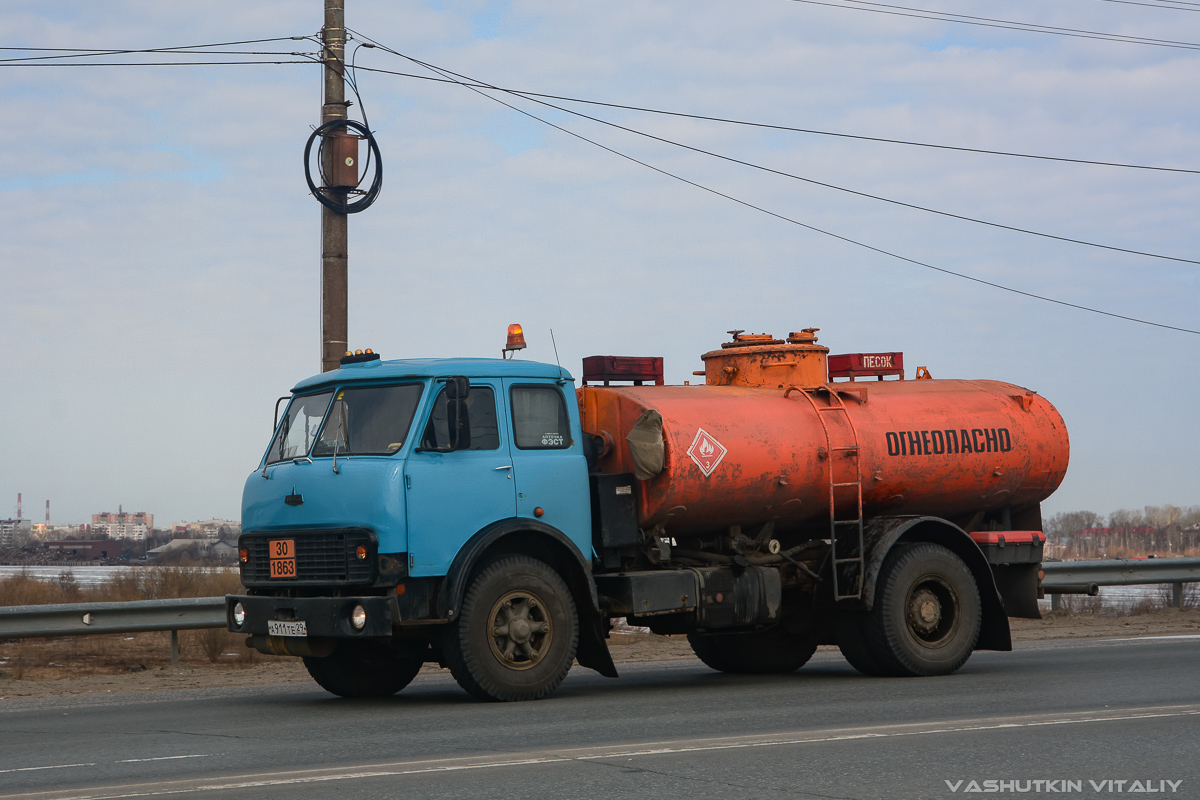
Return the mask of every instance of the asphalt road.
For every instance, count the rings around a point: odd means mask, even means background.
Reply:
[[[796,674],[783,677],[725,676],[688,660],[625,667],[616,681],[576,668],[552,699],[534,703],[484,704],[471,700],[447,676],[424,676],[387,701],[345,701],[306,685],[6,701],[0,708],[0,798],[187,798],[621,798],[945,798],[989,788],[1030,797],[1132,797],[1149,788],[1161,796],[1200,798],[1200,636],[1027,643],[1012,653],[976,653],[959,674],[939,679],[870,679],[859,676],[837,654],[821,654]]]

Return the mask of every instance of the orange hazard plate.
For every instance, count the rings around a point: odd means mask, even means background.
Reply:
[[[294,540],[272,540],[268,541],[270,572],[270,578],[291,578],[296,577],[296,566]]]

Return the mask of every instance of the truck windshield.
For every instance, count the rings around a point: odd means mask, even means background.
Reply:
[[[387,386],[371,386],[339,389],[333,402],[326,421],[312,452],[313,457],[340,455],[391,455],[403,447],[424,388],[421,383]]]
[[[334,393],[330,391],[319,394],[293,398],[277,431],[268,452],[267,463],[271,463],[304,457],[315,440],[318,429]]]

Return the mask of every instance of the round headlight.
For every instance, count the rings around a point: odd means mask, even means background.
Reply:
[[[238,601],[234,606],[232,612],[233,623],[239,628],[243,627],[246,617],[245,607]]]
[[[361,605],[356,605],[353,609],[350,616],[351,623],[355,630],[361,630],[365,627],[367,619],[367,614],[365,608]]]

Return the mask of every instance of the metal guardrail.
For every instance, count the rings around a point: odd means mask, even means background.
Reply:
[[[1048,589],[1052,584],[1072,583],[1094,583],[1104,586],[1133,585],[1200,581],[1200,558],[1150,558],[1091,561],[1072,561],[1044,562],[1042,568],[1046,576],[1043,583]]]
[[[1162,584],[1173,584],[1173,605],[1180,609],[1183,605],[1183,583],[1200,582],[1200,558],[1149,558],[1088,561],[1072,561],[1044,562],[1042,566],[1045,576],[1042,583],[1046,594],[1051,594],[1052,610],[1058,610],[1060,594],[1079,594],[1096,595],[1099,586],[1120,586]]]
[[[134,601],[0,607],[0,639],[165,631],[171,632],[171,664],[177,664],[179,653],[178,631],[207,628],[222,628],[226,626],[224,597],[205,597]]]
[[[171,631],[172,664],[178,661],[178,630],[226,627],[224,597],[206,597],[136,601],[0,607],[0,639],[163,631]],[[1174,605],[1182,607],[1184,582],[1200,582],[1200,558],[1162,558],[1158,559],[1137,559],[1043,562],[1043,587],[1057,609],[1060,594],[1095,594],[1095,587],[1155,584],[1174,584]]]

